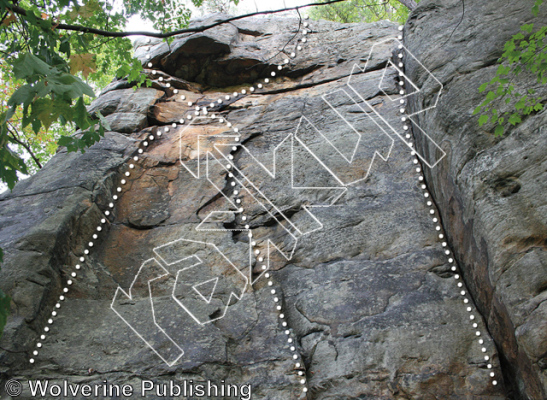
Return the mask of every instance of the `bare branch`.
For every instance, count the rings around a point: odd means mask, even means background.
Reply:
[[[307,4],[300,6],[251,13],[233,17],[218,21],[212,24],[193,28],[188,28],[170,32],[162,33],[142,31],[122,32],[113,32],[77,25],[60,24],[55,25],[55,29],[82,32],[95,34],[106,37],[118,37],[141,36],[160,38],[165,38],[187,33],[191,33],[202,32],[220,25],[234,21],[258,15],[262,15],[273,14],[288,11],[297,10],[313,6],[322,6],[342,2],[348,0],[331,0],[324,2],[320,2]],[[7,8],[14,12],[23,16],[27,16],[27,10],[15,5],[10,5]],[[414,1],[412,0],[404,0],[405,1]]]
[[[11,135],[12,140],[18,144],[24,147],[32,158],[40,170],[42,167],[42,165],[36,155],[34,154],[29,145],[18,139],[17,135],[16,134],[13,129],[8,126],[8,130]]]

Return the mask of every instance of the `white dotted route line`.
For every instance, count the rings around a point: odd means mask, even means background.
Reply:
[[[423,191],[427,206],[430,207],[429,214],[433,216],[432,220],[435,225],[435,229],[438,233],[438,237],[441,241],[446,237],[442,232],[442,228],[438,217],[436,216],[437,212],[432,201],[429,199],[430,195],[426,186],[418,158],[414,150],[410,153],[414,157],[413,162],[416,166],[416,171],[418,175],[419,186]],[[473,312],[473,308],[469,305],[470,301],[466,296],[466,291],[462,289],[464,285],[459,274],[455,274],[454,277],[457,282],[457,286],[460,291],[460,295],[464,298],[463,303],[467,305],[466,309],[469,313]],[[457,272],[457,268],[451,251],[446,241],[442,241],[442,247],[445,249],[444,252],[448,259],[448,263],[451,264],[451,271]],[[482,335],[475,320],[475,315],[470,314],[469,318],[472,323],[472,327],[476,329],[475,334],[478,338]],[[401,79],[398,84],[401,86],[400,94],[405,95],[403,75],[401,71],[399,75]],[[404,131],[408,131],[409,127],[407,124],[407,117],[403,116],[401,119]],[[484,346],[484,341],[481,337],[478,342],[481,347],[481,353],[487,353],[487,349]],[[404,65],[402,61],[404,56],[401,50],[397,55],[400,60],[398,65],[401,69]],[[400,100],[401,107],[400,111],[402,115],[406,113],[405,104],[405,99]],[[495,373],[492,371],[489,374],[492,379],[492,383],[495,387],[498,383],[495,377]],[[403,39],[402,31],[405,27],[399,26],[400,33],[398,37],[399,41]],[[408,144],[411,148],[414,144],[410,142],[411,136],[408,132],[405,137],[409,140]],[[485,362],[490,360],[490,356],[485,354],[484,358]],[[488,363],[486,368],[492,369],[492,364]],[[399,44],[398,49],[402,50],[403,46]]]
[[[33,356],[38,356],[38,349],[43,347],[42,341],[46,339],[45,333],[48,333],[50,329],[49,326],[53,324],[53,317],[56,317],[58,314],[57,310],[61,308],[61,304],[65,299],[65,294],[69,292],[69,288],[73,283],[72,279],[68,279],[65,286],[62,291],[64,293],[59,296],[58,301],[55,305],[50,317],[47,321],[47,325],[43,329],[44,333],[40,335],[40,341],[36,343],[36,349],[32,352]],[[81,266],[86,260],[86,256],[90,255],[90,249],[94,246],[94,242],[90,241],[84,250],[83,255],[79,257],[79,263],[74,266],[75,271],[70,272],[70,276],[73,278],[77,278],[77,272],[83,267]],[[100,223],[96,228],[97,233],[92,234],[92,239],[94,240],[98,239],[98,234],[104,229],[101,227],[107,223],[107,218],[101,218]],[[113,201],[108,204],[108,209],[113,209],[115,206],[114,201],[118,200],[119,196],[115,193],[112,197]],[[121,186],[118,186],[115,191],[118,193],[122,192],[122,186],[128,182],[123,177],[120,182]],[[111,214],[110,210],[106,210],[103,214],[107,217]],[[150,134],[147,139],[151,141],[155,139],[154,135]],[[142,142],[142,146],[147,147],[149,143],[147,140]],[[139,156],[135,156],[131,159],[135,162],[139,160]],[[135,166],[132,162],[128,165],[130,169],[134,169]],[[122,175],[129,178],[130,172],[127,171]],[[162,134],[161,131],[159,130],[155,133],[159,138]],[[31,364],[35,362],[35,358],[30,358],[29,361]],[[143,153],[143,149],[139,148],[137,153],[142,154]],[[165,130],[167,133],[168,129],[166,126]]]
[[[303,385],[302,392],[304,393],[308,392],[307,381],[304,375],[303,367],[301,362],[301,358],[294,343],[295,341],[291,336],[291,332],[287,327],[288,325],[285,318],[276,289],[273,288],[269,290],[272,295],[276,310],[279,314],[281,325],[287,338],[287,342],[292,353],[292,358],[295,362],[294,367],[299,379],[299,383]],[[251,245],[253,249],[252,253],[256,256],[259,263],[263,263],[264,259],[261,255],[261,251],[256,241],[252,240],[254,234],[249,231],[248,236],[251,241]],[[272,279],[271,274],[267,272],[264,275],[267,280],[268,287],[273,287],[274,283]],[[237,197],[240,193],[238,189],[234,189],[233,193],[235,197],[234,200],[236,204],[241,205],[241,199]],[[302,35],[305,36],[310,32],[308,22],[304,22],[303,26]],[[237,184],[235,180],[230,182],[230,186],[235,187]],[[247,222],[247,216],[242,214],[241,220]],[[289,57],[293,58],[296,56],[296,52],[291,52]],[[262,265],[261,268],[264,271],[268,269],[268,265]],[[301,39],[302,44],[307,42],[306,36]],[[303,46],[297,45],[296,50],[301,51]],[[269,74],[273,77],[276,77],[276,72],[273,71]],[[285,65],[289,64],[289,59],[285,58],[284,63]],[[269,78],[265,78],[264,81],[266,84],[270,82]],[[244,228],[250,230],[250,225],[245,224]],[[250,87],[250,93],[255,91],[255,87]],[[257,86],[261,90],[263,86],[260,82]],[[226,94],[225,99],[230,101],[230,96]],[[276,69],[282,70],[282,65],[278,65]],[[244,208],[240,207],[239,212],[244,213]],[[217,100],[220,105],[222,102],[222,97]],[[233,161],[233,156],[229,154],[228,158]],[[236,151],[238,147],[234,146],[231,150]],[[229,173],[229,178],[234,178],[233,174]],[[233,96],[237,97],[238,93],[234,91]],[[242,90],[241,93],[246,95],[246,90]],[[225,166],[230,169],[232,165],[229,164]],[[199,114],[199,108],[196,107],[197,111],[196,114]],[[203,110],[206,115],[207,112],[206,107]],[[210,106],[213,107],[215,103],[211,103]],[[191,101],[187,105],[192,106]],[[237,127],[233,130],[237,133]],[[240,138],[235,139],[237,142]]]
[[[294,366],[298,376],[299,376],[299,383],[304,385],[302,390],[305,394],[308,390],[307,383],[300,358],[301,358],[294,343],[295,341],[291,336],[291,331],[287,327],[288,325],[285,319],[285,315],[282,311],[281,300],[277,295],[277,291],[273,287],[274,283],[270,273],[266,272],[264,275],[267,280],[268,278],[267,286],[271,287],[270,292],[273,296],[276,311],[279,312],[279,316],[284,332],[288,337],[287,341],[291,352],[293,353],[292,358],[295,362]],[[248,236],[251,241],[251,245],[254,250],[252,252],[257,258],[258,262],[262,263],[265,259],[260,255],[261,251],[256,241],[252,240],[253,236],[253,232],[249,232]],[[237,198],[240,192],[236,188],[233,193],[235,197],[234,199],[237,204],[241,206],[241,199]],[[233,187],[236,187],[236,181],[233,181],[229,184]],[[260,269],[264,270],[268,269],[267,265],[262,265]],[[246,221],[247,217],[243,215],[241,216],[242,221]],[[245,208],[239,208],[239,212],[243,213]],[[245,229],[250,230],[250,225],[246,224]],[[234,177],[232,173],[228,173],[230,178]],[[235,146],[231,149],[238,150]],[[226,166],[230,168],[231,164]],[[228,157],[231,159],[234,157]]]
[[[223,97],[218,98],[216,101],[209,104],[209,108],[221,105],[224,101],[228,101],[241,95],[245,95],[254,93],[258,87],[258,89],[263,89],[264,85],[261,83],[257,83],[256,88],[252,86],[248,89],[242,89],[241,92],[233,92],[232,95],[227,94]],[[296,58],[297,52],[303,50],[303,47],[299,44],[297,44],[294,50],[283,61],[283,63],[276,66],[276,70],[280,71],[291,62],[289,58]],[[302,43],[307,43],[307,35],[311,32],[308,22],[304,22],[303,25],[304,29],[302,29],[301,33],[303,37],[296,40]],[[275,78],[279,74],[275,70],[270,72],[270,77]],[[262,81],[266,84],[270,83],[270,78],[266,78]],[[181,94],[180,98],[182,101],[186,101],[186,96]],[[194,102],[188,101],[187,105],[190,107],[194,106]],[[174,94],[178,94],[180,90],[176,89],[172,89]],[[148,61],[148,67],[152,69],[153,63]],[[144,57],[148,60],[152,57],[148,54]],[[157,71],[153,69],[152,74],[156,76]],[[196,105],[196,111],[200,112],[200,107]],[[171,86],[169,82],[164,85],[168,88]],[[146,43],[151,43],[151,39],[149,37]],[[159,77],[158,81],[163,81],[163,77]],[[307,15],[304,19],[310,19]],[[206,111],[207,107],[201,107]],[[183,122],[181,119],[181,125]]]
[[[39,351],[43,346],[43,341],[46,340],[46,335],[50,330],[49,326],[53,324],[53,318],[57,316],[62,303],[65,299],[65,295],[70,290],[67,288],[73,284],[72,279],[68,279],[64,288],[56,303],[49,319],[40,336],[40,340],[36,344],[35,349],[32,353],[34,357],[29,359],[30,364],[35,363],[35,357],[39,355]],[[287,340],[293,353],[292,357],[295,361],[300,359],[299,355],[287,328],[287,323],[283,314],[281,305],[279,305],[280,300],[276,295],[276,290],[271,288],[271,294],[274,295],[273,301],[276,303],[276,310],[280,312],[279,316],[285,334],[290,337]],[[136,168],[134,162],[139,161],[139,156],[133,156],[128,166],[130,169],[123,173],[120,185],[114,191],[120,194],[123,190],[123,186],[127,184],[126,178],[130,177],[131,173],[129,170]],[[142,146],[138,148],[137,153],[142,155],[151,141],[162,136],[161,128],[157,128],[155,137],[152,133],[141,142]],[[308,391],[301,362],[295,362],[295,368],[299,377],[301,377],[299,381],[304,386],[302,390],[304,393]],[[189,121],[195,116],[208,115],[208,111],[207,107],[203,107],[195,106],[194,116],[190,113],[186,115],[186,120]],[[97,233],[92,234],[92,240],[98,239],[98,234],[104,229],[101,227],[107,223],[107,219],[102,217],[99,224],[96,228]],[[79,258],[79,262],[83,264],[90,252],[90,249],[94,246],[94,242],[90,241],[84,251],[84,255]],[[308,22],[303,23],[304,28],[301,32],[304,37],[298,40],[302,43],[307,43],[306,35],[310,32]],[[239,96],[239,92],[233,92],[232,96],[228,95],[223,98],[219,98],[216,103],[219,105],[226,101]],[[240,130],[222,117],[219,117],[217,122],[222,123],[226,122],[227,127],[238,133]],[[113,194],[112,201],[108,205],[108,209],[114,209],[115,203],[119,198],[118,194]],[[76,271],[71,272],[70,277],[77,278],[77,273],[81,268],[81,264],[76,264],[74,268]],[[302,51],[302,45],[297,45],[294,51],[290,53],[290,58],[296,57],[296,51]],[[277,65],[277,70],[281,71],[283,67],[289,64],[290,60],[285,58],[282,65]],[[269,273],[265,273],[265,277],[269,279],[268,286],[273,286],[273,282]],[[276,71],[271,71],[270,76],[274,79],[277,75]],[[254,249],[254,255],[260,256],[260,249]],[[251,94],[256,90],[254,86],[250,86],[249,91]],[[107,217],[111,214],[110,210],[106,210],[103,214]],[[270,78],[264,78],[263,82],[266,84],[270,83]],[[258,83],[256,88],[261,89],[265,86],[261,83]],[[245,95],[248,93],[246,89],[242,89],[240,94]],[[181,125],[185,123],[185,118],[181,118],[179,122]],[[253,237],[252,232],[247,233],[250,241]],[[258,259],[259,263],[265,261],[261,255]],[[213,108],[216,104],[212,101],[208,107]],[[169,132],[169,127],[163,127],[164,132]],[[209,118],[214,119],[217,118],[213,113]],[[173,93],[178,95],[178,89],[174,89]],[[188,102],[189,107],[194,106],[193,102]],[[173,128],[177,127],[177,123],[171,123]],[[241,136],[234,138],[236,142],[240,140]],[[232,181],[230,186],[235,186],[236,182]],[[236,203],[240,204],[241,200],[236,198]],[[247,217],[242,215],[242,220],[246,221]],[[256,247],[257,243],[252,241],[252,246]],[[234,190],[234,195],[239,194],[238,190]],[[146,54],[146,59],[150,60],[150,55]],[[166,82],[166,87],[171,87],[170,83]],[[186,100],[185,96],[181,95],[181,100]],[[266,270],[267,266],[263,264],[262,269]],[[150,61],[147,66],[152,67],[153,65]],[[156,75],[156,70],[153,70],[151,74]],[[158,81],[163,81],[163,77],[159,77]],[[225,166],[230,169],[232,165],[229,164]],[[250,229],[248,223],[244,229]],[[229,159],[233,159],[233,155],[229,155]],[[243,213],[243,207],[238,210]],[[235,146],[231,149],[238,150]],[[151,43],[150,38],[147,43]],[[233,177],[231,173],[228,176]]]
[[[46,338],[46,334],[50,330],[49,326],[53,324],[53,318],[57,316],[62,303],[65,299],[65,295],[73,283],[72,279],[68,279],[64,288],[56,303],[49,319],[40,336],[40,340],[36,344],[36,348],[32,353],[36,358],[39,349],[43,347],[42,343]],[[276,296],[276,289],[271,289],[276,309],[279,313],[282,327],[285,329],[284,333],[289,337],[287,340],[290,346],[291,352],[295,353],[292,357],[295,361],[299,359],[300,357],[294,344],[294,340],[290,337],[290,330],[286,329],[287,323],[280,304],[280,299]],[[301,363],[296,361],[295,368],[299,377],[301,377],[300,382],[304,386],[302,390],[305,394],[308,390]],[[419,175],[418,179],[422,190],[426,199],[430,196],[424,181],[420,166],[417,166],[416,171]],[[106,218],[102,218],[99,225],[95,228],[97,232],[92,235],[93,240],[98,239],[98,235],[102,230],[102,226],[107,222]],[[447,242],[443,240],[442,245],[448,258],[448,263],[453,264],[454,260],[451,256],[451,252],[448,248]],[[219,105],[226,101],[239,96],[239,92],[233,92],[232,96],[228,95],[223,98],[219,98],[216,102]],[[442,227],[438,223],[438,218],[434,216],[433,221],[436,225],[435,228],[439,233],[438,237],[442,240],[445,235],[440,232]],[[199,117],[201,111],[206,116],[208,112],[207,107],[202,107],[196,106],[194,114]],[[77,278],[77,273],[81,268],[81,264],[76,264],[74,268],[76,271],[71,272],[70,277]],[[92,248],[94,244],[91,240],[83,251],[85,256],[89,255],[91,246]],[[128,183],[124,177],[120,182],[122,184],[116,188],[116,193],[122,193],[122,186]],[[147,139],[142,142],[142,146],[146,148],[149,144],[148,140],[152,141],[156,138],[151,134]],[[433,207],[433,203],[428,199],[427,206],[432,207],[429,211],[431,215],[435,215],[436,211]],[[308,28],[309,24],[306,21],[301,35],[306,36],[309,32]],[[402,61],[404,56],[402,52],[398,54],[399,61],[398,65],[401,69],[404,65]],[[405,100],[401,98],[400,103],[402,108],[400,110],[401,114],[406,113],[405,104]],[[458,282],[457,284],[458,288],[462,288],[463,284],[460,279],[460,275],[455,274],[454,277]],[[460,294],[464,297],[464,304],[469,304],[469,300],[466,296],[465,290],[461,290]],[[401,79],[399,83],[401,87],[400,94],[405,95],[404,84],[406,83]],[[407,119],[404,115],[401,119],[404,124],[403,129],[408,131]],[[266,273],[265,276],[268,280],[268,286],[273,286],[270,273]],[[491,384],[498,385],[493,371],[489,373],[493,379]],[[402,32],[398,35],[399,41],[403,39],[402,33],[403,27],[401,25],[398,30]],[[411,135],[408,133],[404,136],[409,140],[409,147],[413,145],[410,141]],[[193,118],[193,114],[188,114],[185,118],[189,121]],[[157,137],[163,135],[159,127],[156,133]],[[84,263],[86,258],[82,255],[79,259],[80,263]],[[274,70],[270,72],[271,77],[275,78],[277,74]],[[251,94],[256,90],[254,86],[250,86],[249,91]],[[284,58],[284,65],[290,64],[289,58]],[[248,93],[246,89],[242,89],[240,95],[245,95]],[[289,54],[292,59],[296,56],[296,52],[294,51]],[[417,165],[420,161],[415,156],[413,163]],[[114,209],[114,203],[110,202],[108,206],[110,209]],[[276,70],[280,71],[283,69],[283,65],[278,65]],[[263,84],[258,82],[257,88],[262,90]],[[254,252],[257,257],[261,252],[257,248]],[[458,270],[454,264],[450,269],[455,272]],[[481,332],[478,329],[475,333],[477,337],[481,336]],[[118,200],[118,194],[112,196],[113,201]],[[106,210],[103,215],[110,216],[110,210]],[[479,325],[473,321],[472,327],[476,329]],[[129,169],[134,169],[134,163],[129,163]],[[481,338],[478,341],[481,346],[484,344],[484,340]],[[301,51],[303,46],[297,45],[296,50]],[[264,83],[269,84],[271,79],[265,78]],[[143,154],[145,149],[139,148],[138,153]],[[300,41],[305,44],[308,40],[304,37]],[[483,353],[487,352],[486,347],[480,347]],[[471,313],[473,309],[467,305],[467,311]],[[474,321],[475,316],[470,313],[470,320]],[[249,240],[253,237],[252,232],[248,232]],[[130,176],[130,171],[124,173],[126,178]],[[30,364],[35,362],[34,357],[29,359]],[[215,107],[215,103],[211,102],[209,106],[211,108]],[[226,120],[220,117],[218,122],[222,123]],[[138,161],[140,157],[134,156],[133,161]],[[487,361],[491,358],[485,354],[484,359]],[[193,107],[193,102],[187,102],[189,107]],[[252,246],[256,247],[256,241],[251,241]],[[232,127],[231,123],[226,121],[227,127]],[[180,124],[184,124],[185,120],[181,117]],[[262,262],[264,257],[259,257],[257,261]],[[174,89],[173,93],[178,95],[178,89]],[[164,127],[165,132],[169,132],[169,127]],[[491,370],[492,364],[488,363],[487,367]],[[245,216],[241,217],[244,222],[248,218]],[[239,129],[234,127],[233,131],[237,133]],[[241,199],[236,199],[236,203],[240,204]],[[262,270],[268,269],[266,265],[263,265]],[[186,100],[185,96],[181,95],[181,100]],[[176,128],[177,124],[173,122],[172,127]],[[147,66],[152,67],[153,65],[150,61]],[[156,70],[153,70],[151,74],[156,75]],[[170,83],[166,83],[165,86],[170,88]],[[234,140],[239,141],[241,137],[236,137]],[[146,55],[146,59],[150,60],[150,55]],[[163,81],[163,77],[159,77],[158,81]],[[231,182],[231,186],[235,186],[235,182]],[[245,229],[249,229],[249,225],[245,225]],[[416,156],[414,150],[411,154]],[[236,189],[234,195],[239,193]],[[398,49],[403,49],[401,44]],[[231,164],[226,166],[231,169]],[[243,207],[239,209],[243,213]],[[215,118],[214,113],[211,118]],[[233,160],[233,155],[229,157]]]

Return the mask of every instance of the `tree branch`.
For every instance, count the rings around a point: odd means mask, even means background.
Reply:
[[[6,11],[0,20],[0,24],[1,26],[8,15],[9,13],[9,11]]]
[[[39,160],[31,150],[29,145],[25,143],[18,139],[16,135],[10,127],[8,127],[8,130],[11,134],[11,138],[18,144],[24,147],[30,155],[40,170],[42,166]]]
[[[192,28],[188,28],[170,32],[162,33],[142,31],[122,32],[116,32],[108,31],[77,25],[59,24],[55,26],[55,29],[82,32],[95,34],[106,37],[118,37],[141,36],[160,38],[165,38],[187,33],[192,33],[201,32],[229,22],[254,16],[272,14],[288,11],[297,10],[313,6],[322,6],[342,2],[348,0],[328,0],[330,1],[306,4],[301,6],[292,7],[274,10],[255,12],[243,15],[232,17],[218,21],[212,24]],[[27,10],[17,5],[10,5],[7,8],[14,12],[23,16],[27,16]],[[402,2],[411,2],[415,4],[414,0],[398,0]]]

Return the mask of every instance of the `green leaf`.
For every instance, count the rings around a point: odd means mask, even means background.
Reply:
[[[8,101],[7,105],[10,107],[15,107],[19,105],[29,105],[32,101],[36,95],[37,91],[36,87],[32,87],[29,85],[23,85],[14,92]]]
[[[30,104],[34,96],[43,97],[50,94],[56,95],[54,97],[68,100],[78,98],[84,95],[95,97],[93,89],[88,85],[76,77],[60,70],[58,68],[49,66],[37,57],[29,53],[26,53],[18,58],[16,65],[14,67],[16,77],[32,82],[32,86],[28,85],[24,85],[15,92],[9,100],[8,105],[12,106],[21,104],[26,105]]]
[[[86,79],[87,79],[90,73],[96,72],[95,55],[88,53],[83,54],[77,54],[71,55],[69,63],[70,69],[71,74],[76,75],[77,72],[81,72]]]
[[[509,66],[499,65],[497,71],[497,75],[507,75],[511,70],[511,68]]]
[[[83,95],[87,95],[91,97],[95,97],[93,89],[88,85],[76,77],[67,73],[60,73],[48,77],[49,81],[50,91],[57,94],[70,99],[80,98]]]
[[[73,117],[72,119],[81,130],[87,129],[90,125],[90,117],[85,106],[84,101],[82,96],[77,100],[76,104],[73,108]]]
[[[486,83],[482,84],[479,88],[479,92],[481,92],[481,93],[485,91],[489,84],[490,83]]]
[[[58,116],[54,102],[49,99],[42,98],[36,100],[32,105],[31,117],[39,121],[44,127],[47,131],[53,122],[57,120]]]
[[[11,150],[8,146],[8,137],[4,132],[8,131],[6,124],[3,123],[0,136],[0,179],[7,184],[10,190],[14,187],[18,180],[17,171],[25,174],[29,173],[24,161],[20,156]]]
[[[514,113],[509,117],[508,121],[510,124],[514,126],[522,122],[522,120],[520,116],[516,113]]]
[[[70,136],[63,136],[58,139],[57,144],[61,147],[66,147],[68,152],[74,152],[78,150],[78,139]]]
[[[483,126],[484,124],[488,122],[489,118],[488,115],[481,115],[479,119],[479,126]]]
[[[101,6],[98,1],[94,0],[89,0],[82,6],[76,5],[73,10],[69,11],[69,16],[73,21],[79,17],[83,19],[87,19],[92,17],[95,13],[101,11]]]
[[[534,25],[533,23],[529,24],[526,24],[522,26],[521,25],[521,30],[525,31],[526,32],[531,33],[533,29]]]
[[[523,96],[515,105],[515,109],[517,110],[521,110],[525,107],[526,103],[526,100],[527,96]]]
[[[499,96],[497,97],[504,95],[507,91],[504,87],[500,85],[500,87],[499,85],[496,91],[496,96]]]
[[[52,67],[51,67],[41,59],[30,53],[23,53],[14,61],[13,66],[14,66],[13,70],[14,76],[18,79],[23,79],[29,81],[35,80],[39,77],[48,75],[51,71]]]
[[[96,114],[99,118],[101,124],[101,128],[103,128],[110,131],[111,129],[111,128],[108,121],[106,119],[98,110],[96,113]]]
[[[64,38],[61,42],[60,46],[59,47],[59,51],[66,54],[67,57],[70,57],[71,51],[71,47],[70,42],[68,38]]]
[[[498,110],[497,109],[493,109],[492,112],[491,122],[494,123],[496,123],[497,122],[499,117],[498,112]]]
[[[38,134],[40,130],[41,126],[41,121],[38,119],[32,119],[31,118],[30,123],[35,134]]]
[[[536,1],[532,9],[532,12],[535,17],[537,17],[539,13],[539,8],[540,6],[543,2],[543,0],[536,0]]]
[[[7,320],[10,310],[11,298],[5,294],[1,289],[0,292],[0,337],[2,333],[7,322]]]
[[[523,34],[519,32],[520,33],[515,34],[513,37],[514,40],[521,40],[525,38]]]
[[[492,91],[488,92],[488,93],[486,97],[486,101],[490,102],[496,98],[497,96],[495,92]]]
[[[37,20],[38,22],[39,17],[36,16],[33,11],[29,10],[28,10],[25,17],[28,22],[33,25],[37,25]]]
[[[502,136],[504,132],[504,127],[501,125],[497,125],[496,129],[495,130],[495,136]]]

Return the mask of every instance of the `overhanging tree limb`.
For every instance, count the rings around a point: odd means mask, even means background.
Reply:
[[[22,140],[18,139],[16,131],[11,124],[11,123],[8,122],[8,131],[11,135],[11,138],[18,144],[25,148],[39,169],[41,169],[42,165],[40,161],[36,155],[33,152],[29,145],[23,142]]]
[[[163,33],[142,31],[122,32],[115,32],[92,28],[79,25],[59,24],[53,25],[56,30],[65,30],[96,34],[106,37],[118,37],[141,36],[160,38],[165,38],[187,33],[191,33],[202,32],[220,25],[234,21],[258,15],[265,15],[278,13],[288,11],[297,10],[313,6],[322,6],[342,2],[348,0],[331,0],[324,2],[311,3],[300,6],[286,8],[274,10],[255,12],[238,16],[232,17],[207,25],[191,28],[187,28],[175,31]],[[12,5],[7,8],[16,13],[26,17],[28,11],[17,5]]]

